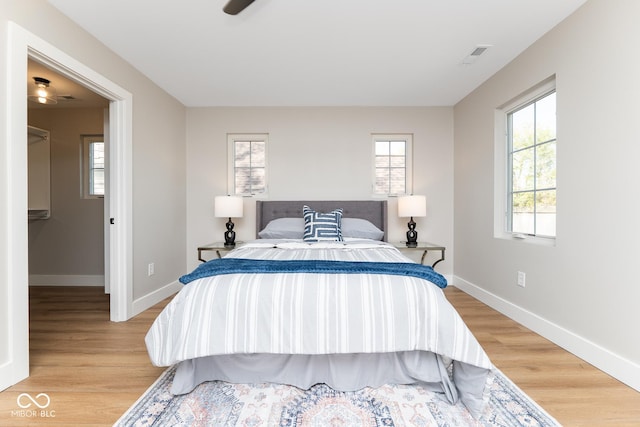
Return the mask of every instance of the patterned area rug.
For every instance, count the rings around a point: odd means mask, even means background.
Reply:
[[[305,390],[290,386],[274,384],[232,384],[218,381],[203,383],[188,395],[174,396],[169,392],[175,371],[173,367],[168,369],[116,423],[117,427],[144,426],[265,426],[298,427],[311,426],[351,427],[356,426],[502,426],[506,427],[525,426],[560,426],[557,422],[519,389],[499,371],[495,370],[489,375],[485,399],[489,402],[480,420],[473,419],[462,403],[451,405],[442,394],[427,391],[416,385],[386,385],[377,389],[367,388],[353,392],[337,392],[322,383]]]

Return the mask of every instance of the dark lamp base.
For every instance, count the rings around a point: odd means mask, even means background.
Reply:
[[[406,246],[410,248],[414,248],[417,247],[417,243],[418,235],[417,231],[415,230],[416,226],[416,224],[413,219],[413,217],[412,216],[408,224],[408,230],[406,234],[407,239]]]
[[[235,246],[235,240],[236,234],[233,230],[234,225],[230,217],[226,225],[227,230],[224,234],[224,241],[225,239],[224,246],[226,248],[234,248]]]

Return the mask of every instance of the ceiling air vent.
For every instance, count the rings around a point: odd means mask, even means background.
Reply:
[[[463,59],[462,64],[465,65],[470,65],[474,63],[478,58],[481,55],[490,47],[492,46],[488,45],[478,45],[472,52]]]

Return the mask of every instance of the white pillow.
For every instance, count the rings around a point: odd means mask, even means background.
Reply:
[[[384,237],[384,232],[378,228],[372,223],[364,219],[356,218],[342,218],[341,228],[343,237],[360,238],[364,238],[374,240],[382,240]]]
[[[269,222],[265,228],[258,233],[259,238],[266,239],[302,239],[305,225],[303,218],[278,218]]]
[[[303,218],[286,217],[275,219],[269,222],[265,228],[258,233],[259,238],[266,239],[302,239],[304,232],[305,222]],[[341,221],[342,236],[350,238],[362,238],[376,240],[382,240],[384,237],[384,232],[368,221],[360,218],[345,218],[343,217]]]

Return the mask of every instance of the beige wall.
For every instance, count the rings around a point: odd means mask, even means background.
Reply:
[[[86,276],[104,276],[104,199],[85,199],[80,196],[80,144],[82,135],[94,135],[103,133],[104,110],[100,108],[79,109],[73,108],[63,109],[30,109],[29,114],[29,125],[50,131],[51,173],[51,217],[46,220],[30,221],[29,226],[29,275]]]
[[[185,110],[184,106],[54,8],[45,0],[3,0],[0,9],[0,86],[0,100],[8,99],[7,81],[9,82],[6,46],[11,46],[8,40],[9,21],[14,23],[125,90],[132,95],[132,203],[132,281],[124,285],[132,289],[130,299],[134,301],[153,294],[157,290],[175,282],[176,278],[185,272],[185,231],[186,213]],[[12,218],[27,207],[16,206],[11,192],[15,185],[12,179],[26,179],[26,166],[23,174],[9,172],[16,170],[16,165],[5,164],[15,147],[5,131],[16,118],[27,113],[0,102],[0,161],[4,162],[0,170],[0,286],[0,370],[10,372],[14,363],[8,350],[15,351],[15,338],[26,334],[23,315],[17,322],[11,319],[17,315],[16,301],[24,296],[24,307],[26,307],[26,283],[18,283],[12,278],[17,277],[26,282],[27,276],[15,271],[16,265],[9,265],[8,258],[27,254],[27,234],[26,219],[17,222]],[[147,277],[148,262],[155,262],[155,276]],[[18,253],[9,253],[18,247]]]
[[[3,8],[0,17],[4,28],[10,19],[133,94],[133,299],[140,298],[173,281],[184,272],[185,176],[185,107],[79,27],[43,0],[8,1],[8,8]],[[148,262],[156,262],[155,276],[147,277]]]
[[[414,193],[427,195],[427,218],[417,218],[419,238],[440,243],[451,249],[453,233],[452,108],[333,108],[325,107],[289,108],[266,108],[194,108],[188,110],[187,158],[188,168],[187,213],[187,266],[194,267],[197,263],[196,249],[199,245],[223,240],[224,220],[213,216],[213,196],[227,194],[227,133],[268,133],[269,200],[320,199],[370,199],[372,195],[372,133],[414,133]],[[237,239],[243,240],[255,238],[254,200],[246,199],[244,218],[236,221]],[[389,240],[401,241],[405,238],[406,220],[397,218],[396,200],[392,197],[389,201]],[[447,261],[438,265],[438,270],[445,274],[451,273],[452,265]]]
[[[640,199],[636,187],[640,177],[637,161],[640,154],[640,128],[636,125],[640,114],[640,60],[634,55],[640,35],[637,19],[640,15],[640,2],[633,0],[592,0],[455,106],[455,274],[460,285],[607,371],[640,388],[640,346],[637,331],[640,320],[637,262],[639,231],[634,225],[640,215]],[[553,247],[494,237],[494,217],[502,214],[494,209],[495,186],[494,181],[494,114],[497,107],[555,73],[557,81],[557,186],[557,240]],[[516,287],[518,270],[527,273],[526,288]]]

